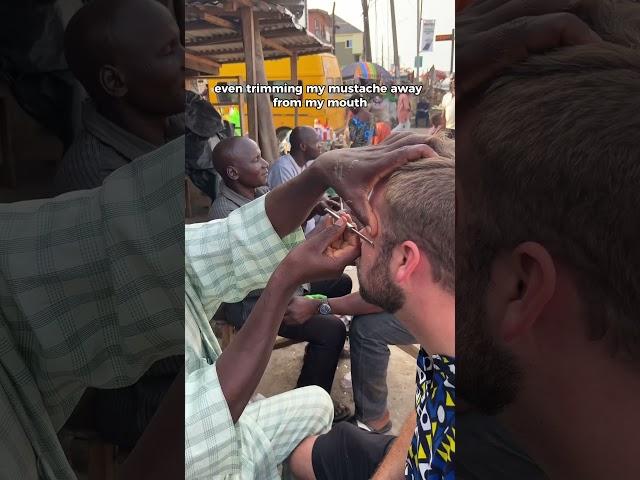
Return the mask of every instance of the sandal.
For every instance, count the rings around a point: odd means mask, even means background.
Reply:
[[[355,415],[349,419],[349,422],[361,429],[369,432],[381,434],[385,434],[389,433],[392,428],[392,422],[390,419],[382,428],[376,429],[357,419]]]
[[[333,402],[334,408],[334,417],[333,422],[334,424],[343,421],[350,419],[351,413],[350,408],[341,403],[334,400]]]

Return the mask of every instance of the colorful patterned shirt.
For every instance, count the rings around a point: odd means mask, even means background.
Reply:
[[[417,359],[416,388],[416,400],[417,422],[416,429],[409,450],[405,470],[405,476],[407,480],[455,480],[454,466],[455,448],[455,358],[435,355],[430,356],[421,348]]]
[[[369,122],[365,122],[356,117],[352,117],[349,123],[350,140],[352,141],[351,147],[355,148],[370,145],[373,137],[374,130],[372,126]]]

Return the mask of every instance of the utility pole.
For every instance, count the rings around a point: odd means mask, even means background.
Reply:
[[[371,45],[369,24],[368,5],[368,0],[361,0],[363,13],[364,29],[364,61],[368,62],[372,62],[371,51]]]
[[[335,16],[335,1],[333,2],[332,13],[332,40],[333,52],[335,55],[335,37],[336,33]]]
[[[451,50],[450,69],[450,73],[453,73],[454,68],[455,54],[455,28],[452,29],[451,40]]]
[[[399,77],[399,59],[397,41],[396,23],[395,16],[395,9],[394,0],[390,0],[390,9],[392,30],[392,34],[394,57],[395,73],[396,81]]]
[[[416,57],[420,57],[420,41],[422,22],[422,0],[416,0],[417,12],[417,50]],[[419,63],[416,63],[416,75],[417,83],[419,83],[420,75],[420,68]]]

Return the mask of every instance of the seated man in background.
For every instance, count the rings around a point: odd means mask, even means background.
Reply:
[[[65,154],[54,180],[55,193],[98,187],[110,173],[183,133],[185,125],[175,115],[184,112],[185,99],[184,82],[184,54],[178,26],[170,11],[157,0],[95,0],[83,7],[72,17],[65,31],[65,55],[70,69],[83,86],[90,98],[83,105],[83,125],[81,131]]]
[[[317,132],[311,127],[307,126],[300,126],[293,129],[290,134],[289,141],[291,147],[289,154],[282,155],[273,164],[270,169],[268,181],[269,187],[272,189],[293,178],[298,175],[306,168],[308,163],[316,159],[320,153],[320,143]]]
[[[223,180],[223,184],[220,195],[211,206],[210,219],[220,219],[228,217],[230,213],[270,191],[266,186],[269,169],[268,164],[262,157],[258,145],[252,140],[246,137],[233,137],[222,140],[214,149],[212,155],[216,170]],[[278,332],[280,336],[296,340],[309,342],[305,350],[304,362],[296,386],[300,387],[310,385],[318,385],[330,394],[340,354],[346,340],[346,328],[341,319],[334,315],[322,314],[319,307],[303,322],[288,321],[286,317]],[[241,302],[225,304],[225,320],[238,329],[242,328],[262,293],[262,289],[250,292]],[[331,282],[313,282],[309,288],[311,293],[322,293],[328,296],[341,296],[351,292],[351,279],[345,275],[338,280]],[[334,422],[344,420],[350,416],[350,409],[339,402],[334,401]],[[306,294],[304,287],[300,286],[295,293],[299,296]]]
[[[270,167],[268,182],[269,188],[273,189],[297,176],[307,167],[309,163],[316,159],[320,153],[320,144],[318,133],[312,128],[308,126],[300,126],[293,129],[289,135],[290,150],[289,154],[282,155]],[[315,218],[311,217],[307,222],[304,228],[306,234],[312,231],[315,226]],[[321,216],[325,212],[320,212]]]
[[[179,29],[171,12],[157,0],[96,0],[80,8],[68,23],[64,39],[65,55],[70,69],[81,83],[90,97],[83,103],[83,127],[64,156],[54,179],[54,192],[62,193],[99,187],[107,176],[117,169],[165,144],[169,140],[183,133],[183,125],[174,115],[184,112],[184,53],[180,42]],[[95,409],[101,413],[97,418],[97,428],[106,439],[123,447],[132,448],[155,412],[164,394],[183,366],[182,357],[159,360],[136,384],[123,389],[104,389],[97,392],[94,402]]]
[[[387,371],[390,354],[389,345],[401,345],[412,344],[416,342],[412,334],[392,314],[385,312],[382,308],[364,301],[358,291],[345,296],[326,300],[335,315],[353,315],[349,333],[353,396],[355,407],[354,423],[360,428],[379,433],[386,433],[391,430],[392,424],[387,406]],[[302,323],[316,313],[322,301],[303,297],[292,297],[284,321]]]
[[[453,479],[455,447],[455,303],[454,230],[455,216],[455,167],[452,159],[422,159],[404,166],[378,185],[371,196],[371,204],[379,226],[377,234],[372,236],[375,246],[363,244],[358,262],[358,275],[362,298],[395,315],[415,337],[422,347],[417,359],[416,390],[416,412],[409,415],[396,440],[389,436],[363,431],[349,424],[340,425],[326,435],[306,439],[291,456],[292,472],[300,479],[368,479],[382,459],[377,478],[402,478],[406,470],[408,478],[426,478],[425,471],[439,479]],[[429,142],[438,153],[451,156],[453,148],[435,137]]]

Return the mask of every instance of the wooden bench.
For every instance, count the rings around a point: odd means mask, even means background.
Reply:
[[[220,340],[220,346],[223,351],[228,346],[236,332],[236,328],[221,319],[214,319],[214,324],[213,328],[216,335]],[[273,346],[273,350],[276,350],[288,347],[303,342],[299,340],[290,339],[278,336]]]
[[[224,305],[221,305],[212,318],[211,323],[214,333],[220,340],[220,346],[223,351],[227,347],[233,338],[237,331],[235,327],[226,322],[224,309]],[[302,343],[302,341],[290,339],[278,336],[274,345],[273,350],[277,350],[283,348],[299,343]]]
[[[119,450],[117,446],[103,439],[97,430],[95,423],[95,390],[89,389],[84,394],[68,420],[59,433],[59,437],[65,453],[76,473],[86,472],[86,478],[98,480],[114,480],[117,476],[117,458]]]

